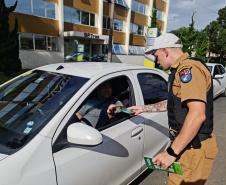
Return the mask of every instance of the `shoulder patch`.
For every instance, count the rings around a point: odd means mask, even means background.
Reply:
[[[192,66],[190,65],[182,65],[184,66],[179,67],[177,71],[179,74],[180,78],[183,83],[188,83],[191,79],[192,78],[191,74],[191,70]]]

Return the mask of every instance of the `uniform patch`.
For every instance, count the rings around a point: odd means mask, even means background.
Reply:
[[[180,78],[183,83],[188,83],[191,79],[192,78],[191,74],[191,70],[192,66],[190,65],[184,65],[180,67],[177,71],[179,74]]]
[[[190,69],[182,69],[184,70],[180,71],[179,76],[180,74],[180,78],[183,83],[186,83],[190,81],[191,79],[191,74]]]

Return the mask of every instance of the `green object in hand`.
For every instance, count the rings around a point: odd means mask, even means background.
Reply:
[[[135,112],[131,110],[126,109],[128,108],[123,108],[119,111],[129,114],[134,114]]]

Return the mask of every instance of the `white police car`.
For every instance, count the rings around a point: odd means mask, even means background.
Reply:
[[[128,114],[124,113],[97,129],[85,124],[80,123],[75,114],[87,100],[95,96],[95,90],[99,85],[108,80],[112,82],[114,96],[122,101],[126,99],[128,103],[127,106],[155,103],[167,99],[167,83],[168,75],[158,69],[148,68],[138,66],[110,63],[61,63],[40,67],[17,77],[0,86],[0,185],[70,185],[79,184],[86,185],[127,184],[144,171],[146,167],[143,156],[153,156],[166,148],[169,141],[168,136],[168,127],[167,112],[151,113],[143,113],[137,116],[132,117]]]

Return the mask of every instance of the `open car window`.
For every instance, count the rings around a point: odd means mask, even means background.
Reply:
[[[107,110],[108,108],[111,104],[115,104],[117,106],[124,107],[128,107],[132,105],[134,101],[133,93],[133,89],[130,80],[125,76],[120,76],[122,77],[118,77],[105,81],[99,85],[94,90],[86,99],[80,106],[76,112],[77,113],[81,116],[82,116],[81,122],[85,124],[89,125],[99,130],[101,130],[110,126],[114,124],[120,120],[128,117],[128,114],[123,113],[119,111],[116,111],[113,117],[109,118],[107,114]],[[99,98],[100,95],[98,89],[101,90],[102,86],[107,84],[111,86],[111,95],[106,99],[101,101]],[[107,89],[107,94],[109,94],[110,93]]]

